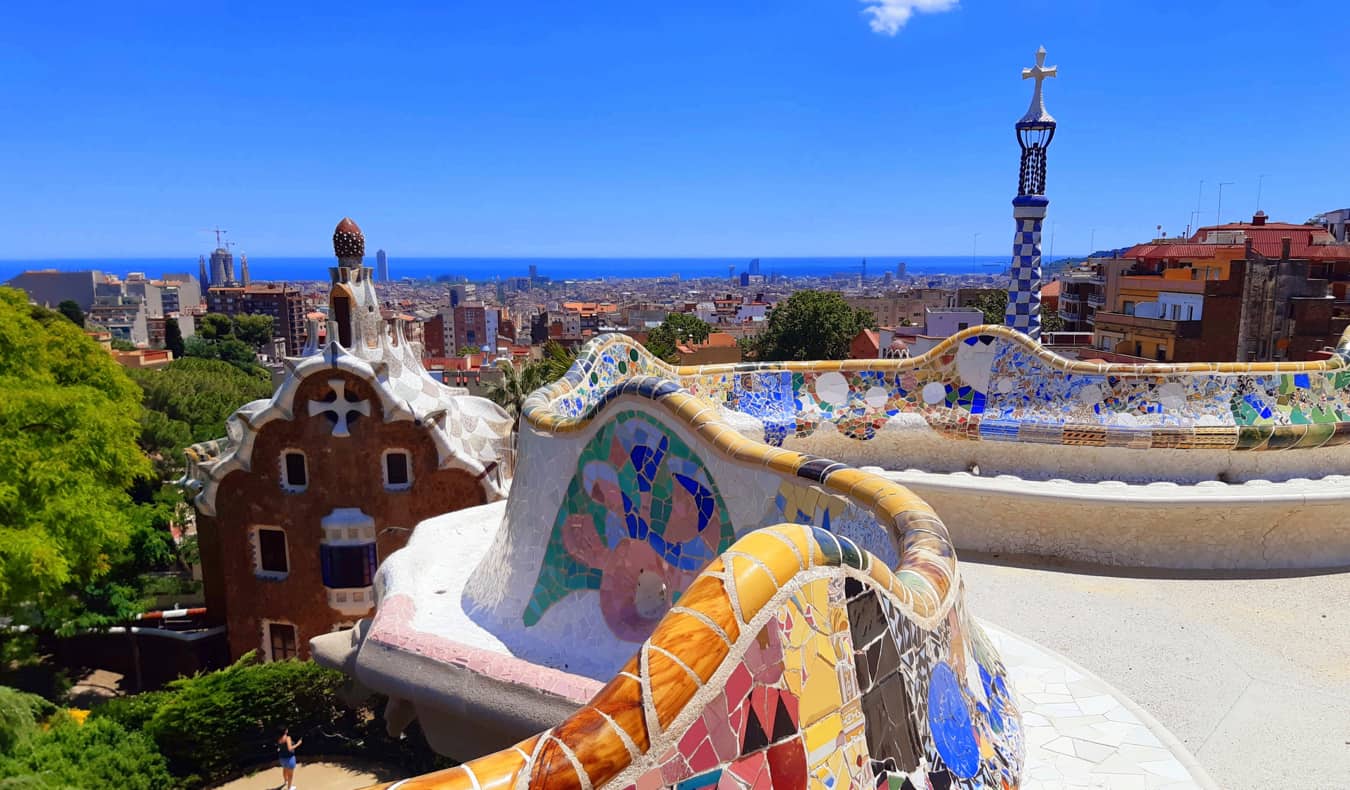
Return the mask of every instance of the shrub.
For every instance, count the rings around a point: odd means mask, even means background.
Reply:
[[[221,777],[240,767],[274,756],[276,737],[285,725],[298,740],[323,729],[346,729],[341,721],[354,715],[340,703],[337,693],[345,679],[341,674],[311,662],[289,661],[258,663],[252,652],[224,670],[175,681],[169,685],[169,696],[163,700],[144,727],[158,745],[175,774],[182,776],[195,774],[207,780]]]
[[[116,787],[120,790],[155,790],[174,785],[164,759],[156,750],[153,743],[141,733],[130,732],[109,719],[95,719],[83,724],[66,715],[57,715],[50,720],[48,728],[30,738],[10,755],[0,758],[0,786],[7,788],[83,788]]]
[[[0,754],[9,754],[38,730],[38,722],[46,718],[55,710],[54,706],[39,696],[22,692],[5,686],[0,686]]]
[[[168,691],[151,691],[129,696],[107,699],[91,711],[90,719],[108,719],[133,732],[143,730],[157,712],[172,696]]]

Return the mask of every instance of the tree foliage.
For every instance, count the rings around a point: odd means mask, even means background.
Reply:
[[[980,310],[984,316],[983,320],[986,325],[1004,325],[1006,320],[1006,310],[1008,298],[1006,290],[988,290],[981,293],[975,298],[967,301],[966,306]]]
[[[257,351],[267,345],[274,339],[274,321],[273,316],[264,314],[241,314],[233,317],[233,336]]]
[[[184,354],[184,340],[179,322],[176,317],[167,317],[165,324],[165,338],[164,345],[173,355],[175,359],[183,358]]]
[[[89,721],[105,720],[148,736],[164,756],[179,785],[191,786],[218,780],[236,769],[275,757],[275,741],[282,726],[288,727],[293,737],[305,739],[308,753],[345,753],[395,761],[412,773],[431,769],[436,759],[420,739],[392,740],[384,731],[384,723],[369,706],[348,707],[338,697],[347,680],[344,675],[311,662],[289,661],[259,663],[251,652],[226,669],[175,681],[164,690],[111,701],[95,708]]]
[[[224,436],[225,420],[241,406],[251,401],[270,397],[273,392],[270,379],[265,372],[250,372],[220,360],[189,357],[174,362],[160,370],[142,369],[131,371],[131,375],[143,392],[142,445],[147,452],[177,458],[187,445]]]
[[[981,311],[984,316],[984,323],[990,325],[1004,325],[1006,321],[1006,312],[1008,300],[1007,290],[987,290],[972,300],[968,300],[965,306],[972,307]],[[1054,332],[1063,331],[1064,321],[1057,311],[1048,311],[1042,310],[1042,332]]]
[[[241,340],[228,336],[218,340],[211,340],[195,335],[184,342],[184,357],[223,361],[249,373],[259,373],[264,370],[258,365],[255,351]]]
[[[0,755],[11,754],[30,738],[38,733],[39,722],[55,711],[54,706],[38,695],[23,692],[4,686],[0,686]]]
[[[542,367],[542,375],[546,384],[562,378],[576,361],[576,350],[568,348],[553,340],[549,340],[543,346],[543,358],[538,362]]]
[[[196,336],[208,341],[218,340],[233,336],[234,328],[233,322],[228,315],[213,313],[207,313],[198,319],[196,329]]]
[[[498,364],[500,378],[486,383],[483,395],[506,410],[518,427],[521,416],[524,402],[531,393],[549,383],[545,366],[539,362],[520,363],[510,362],[502,362]]]
[[[681,343],[701,343],[707,340],[712,328],[708,323],[691,314],[671,312],[659,326],[649,332],[645,346],[650,353],[669,362],[675,362],[678,357],[677,346]]]
[[[150,474],[150,466],[136,444],[141,410],[139,390],[115,360],[71,322],[53,311],[29,306],[21,292],[0,287],[0,612],[11,613],[21,605],[40,608],[44,599],[94,581],[109,570],[109,557],[126,548],[132,529],[132,501],[126,491],[136,479]]]
[[[106,719],[82,722],[59,712],[38,732],[13,749],[0,754],[0,788],[87,788],[116,787],[123,790],[159,790],[174,784],[164,759],[156,750],[152,741],[141,733],[129,732],[116,722]]]
[[[182,356],[221,360],[247,371],[262,370],[257,364],[256,353],[273,340],[273,317],[268,315],[243,314],[232,317],[221,314],[211,313],[199,317],[195,335],[185,341]]]
[[[85,315],[78,303],[72,300],[63,300],[58,305],[57,309],[59,313],[67,318],[77,326],[84,328],[85,324]]]
[[[851,340],[863,329],[876,327],[871,312],[851,308],[839,293],[818,291],[798,291],[770,311],[765,328],[754,340],[753,349],[757,359],[767,361],[845,359],[848,355]]]

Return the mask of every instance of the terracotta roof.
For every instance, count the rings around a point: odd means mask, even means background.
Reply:
[[[1061,287],[1060,281],[1055,280],[1043,285],[1040,292],[1043,299],[1045,296],[1056,296],[1060,295]]]

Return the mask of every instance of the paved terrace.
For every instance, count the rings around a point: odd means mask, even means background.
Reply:
[[[1200,762],[1220,787],[1350,787],[1350,570],[1303,574],[1128,571],[1022,557],[992,556],[960,552],[970,608],[982,618],[1066,655],[1117,688],[1171,731]]]

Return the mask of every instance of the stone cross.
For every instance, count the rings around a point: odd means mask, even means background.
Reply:
[[[366,400],[350,400],[345,390],[345,381],[341,379],[333,379],[328,382],[334,391],[334,400],[330,401],[313,400],[308,403],[309,416],[313,416],[330,411],[335,416],[335,421],[332,436],[337,437],[349,437],[348,424],[349,415],[355,413],[366,416],[370,415],[370,402]]]
[[[1034,95],[1032,101],[1032,108],[1041,106],[1042,98],[1042,85],[1043,79],[1057,77],[1057,66],[1045,67],[1046,49],[1042,46],[1038,50],[1036,56],[1036,66],[1022,69],[1022,79],[1036,79]]]

